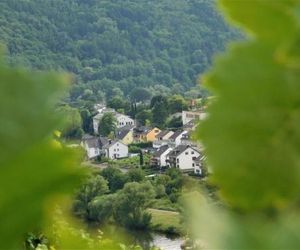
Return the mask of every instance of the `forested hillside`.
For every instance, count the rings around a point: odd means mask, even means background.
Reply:
[[[210,66],[213,54],[224,49],[226,42],[239,37],[239,33],[231,29],[225,24],[222,17],[214,8],[214,1],[208,0],[78,0],[0,0],[0,42],[6,45],[8,52],[8,60],[12,65],[19,64],[28,67],[45,70],[53,69],[73,72],[76,85],[71,89],[71,101],[81,99],[101,101],[105,96],[109,97],[116,94],[128,96],[135,86],[145,87],[154,94],[169,91],[166,86],[175,92],[182,92],[188,90],[195,85],[197,76]]]

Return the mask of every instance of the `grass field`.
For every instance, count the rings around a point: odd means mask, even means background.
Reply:
[[[166,233],[182,234],[182,227],[180,223],[180,216],[178,212],[154,209],[148,209],[152,216],[152,225],[155,231],[158,231]]]

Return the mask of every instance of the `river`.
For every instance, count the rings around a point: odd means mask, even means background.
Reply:
[[[113,225],[109,225],[100,229],[103,233],[103,237],[106,238],[112,239],[117,242],[127,245],[137,245],[141,246],[144,250],[148,250],[155,246],[163,250],[181,250],[180,246],[184,243],[184,239],[177,237],[167,236],[163,234],[159,234],[154,232],[136,231],[129,231],[117,226]],[[95,228],[91,230],[95,232],[98,230]]]

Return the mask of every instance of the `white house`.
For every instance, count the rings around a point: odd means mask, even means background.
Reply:
[[[164,145],[154,152],[152,157],[150,161],[151,166],[162,167],[164,167],[168,165],[167,162],[167,155],[173,150],[168,145]]]
[[[130,125],[130,126],[134,126],[135,125],[135,121],[133,119],[126,115],[118,113],[113,109],[107,108],[105,108],[97,111],[101,112],[99,113],[93,117],[93,126],[95,134],[98,134],[99,131],[98,130],[100,121],[105,113],[112,113],[116,119],[116,127],[119,128]]]
[[[100,155],[100,143],[99,138],[88,135],[85,135],[82,140],[82,142],[81,144],[84,148],[87,154],[88,158],[89,159],[93,159]]]
[[[124,158],[128,157],[128,146],[119,140],[113,140],[115,141],[109,140],[108,141],[102,148],[103,153],[104,151],[105,156],[111,159],[115,159]]]
[[[126,115],[118,113],[116,113],[115,118],[116,116],[117,124],[117,128],[120,128],[126,126],[133,126],[135,125],[135,121],[133,119]]]
[[[204,120],[206,118],[207,114],[205,112],[201,111],[182,111],[182,121],[183,125],[184,125],[193,120]]]
[[[167,157],[167,161],[169,166],[178,168],[183,171],[196,171],[194,170],[196,166],[196,165],[194,161],[201,155],[199,151],[196,149],[188,145],[180,145],[178,146],[168,153]]]
[[[173,131],[169,130],[164,130],[162,131],[156,136],[157,140],[166,140],[170,138],[174,133]]]
[[[165,145],[169,145],[170,142],[169,139],[174,133],[173,131],[169,130],[163,130],[165,131],[161,131],[156,137],[156,139],[153,143],[153,148],[157,148],[156,149],[160,148],[160,147]]]
[[[200,156],[194,159],[194,165],[195,163],[194,168],[194,173],[198,175],[202,175],[203,170],[202,169],[202,161],[204,157],[205,156],[201,156],[200,154]]]
[[[169,138],[170,143],[175,147],[176,147],[181,144],[181,141],[184,136],[184,135],[188,133],[187,131],[179,131],[181,130],[177,131],[171,136]]]

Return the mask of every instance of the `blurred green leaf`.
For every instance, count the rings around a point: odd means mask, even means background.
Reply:
[[[300,130],[298,126],[300,119],[300,91],[299,82],[300,78],[298,70],[289,70],[286,65],[277,61],[275,56],[276,48],[258,40],[230,49],[230,53],[217,61],[214,68],[207,76],[207,86],[211,88],[218,98],[209,109],[210,116],[199,129],[200,136],[206,146],[209,162],[214,167],[214,177],[220,186],[224,196],[229,203],[236,207],[251,210],[286,206],[297,199],[300,191],[300,170],[299,166],[300,160]],[[242,11],[250,4],[246,0],[245,5],[237,4],[231,5],[225,1],[231,11],[236,11],[237,5],[243,6]],[[251,1],[251,8],[256,9],[263,3],[259,1]],[[265,19],[269,19],[267,10],[265,10]],[[277,2],[269,8],[277,8]],[[285,12],[285,8],[281,8],[281,12]],[[281,32],[276,29],[273,33]],[[274,41],[280,42],[273,36]],[[240,1],[228,1],[236,3]],[[256,29],[260,30],[261,25]]]
[[[32,73],[8,68],[0,64],[0,168],[0,249],[6,249],[19,248],[26,232],[41,226],[43,222],[42,215],[46,205],[45,201],[49,200],[53,194],[59,194],[68,190],[78,181],[80,170],[72,168],[78,159],[74,152],[64,148],[57,142],[50,139],[52,131],[57,127],[58,119],[54,112],[54,105],[57,101],[65,84],[63,77],[52,74],[44,74],[37,72]]]
[[[298,29],[295,16],[293,14],[293,8],[299,4],[299,0],[250,0],[241,1],[235,0],[224,0],[218,2],[220,6],[228,15],[233,22],[241,25],[241,27],[249,31],[256,36],[265,41],[276,44],[278,42],[289,41],[291,37],[295,35]]]
[[[216,96],[208,110],[209,116],[199,127],[197,133],[205,147],[208,163],[213,169],[212,179],[219,187],[223,201],[229,208],[218,208],[198,202],[192,206],[197,224],[193,226],[198,238],[205,239],[207,244],[204,248],[211,249],[298,249],[300,245],[298,234],[300,227],[299,202],[300,184],[300,71],[299,43],[300,31],[295,9],[299,8],[298,1],[266,1],[262,0],[244,1],[223,1],[219,2],[232,19],[254,34],[254,39],[232,46],[227,54],[217,60],[214,66],[205,78],[206,85]]]

